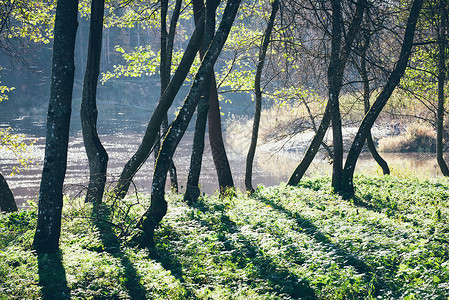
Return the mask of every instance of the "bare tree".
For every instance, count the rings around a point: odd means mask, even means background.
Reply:
[[[256,97],[255,102],[255,112],[252,131],[251,141],[247,156],[246,164],[245,177],[245,187],[248,192],[253,193],[254,189],[252,186],[252,168],[257,144],[259,127],[261,114],[262,99],[261,80],[262,72],[264,65],[267,51],[270,41],[271,34],[274,26],[274,22],[276,14],[279,9],[279,4],[278,0],[274,0],[272,3],[272,8],[271,15],[264,33],[262,45],[260,49],[258,63],[257,61],[255,80],[255,93]]]
[[[361,152],[365,141],[375,121],[398,84],[405,71],[412,49],[415,30],[416,26],[423,2],[422,0],[414,0],[411,7],[402,43],[401,50],[398,60],[385,85],[382,91],[379,95],[369,111],[365,116],[358,130],[348,154],[343,172],[342,173],[342,182],[341,193],[346,197],[353,197],[354,193],[353,176],[356,163]]]

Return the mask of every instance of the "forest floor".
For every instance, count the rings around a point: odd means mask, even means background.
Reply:
[[[445,179],[434,181],[424,181],[413,178],[399,179],[389,176],[376,177],[358,176],[355,181],[357,189],[356,198],[351,201],[346,201],[332,193],[328,177],[305,179],[296,187],[281,186],[269,188],[259,187],[252,197],[239,193],[233,197],[206,196],[192,207],[187,206],[179,195],[168,195],[169,210],[155,236],[155,248],[141,249],[128,246],[126,242],[133,230],[132,226],[148,205],[148,197],[135,195],[120,203],[107,203],[110,213],[97,215],[92,212],[92,207],[79,199],[66,199],[63,217],[60,251],[56,254],[37,256],[31,249],[36,220],[36,209],[0,215],[0,299],[270,299],[448,299],[449,289],[449,181]]]

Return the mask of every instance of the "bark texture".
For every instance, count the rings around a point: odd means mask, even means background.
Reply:
[[[447,71],[446,62],[447,40],[447,12],[446,8],[445,1],[439,0],[439,13],[441,20],[440,26],[437,34],[438,46],[438,93],[437,116],[437,146],[436,148],[437,162],[443,175],[447,177],[449,174],[449,170],[447,165],[444,160],[443,151],[443,140],[444,118],[444,111],[445,93],[444,89]]]
[[[186,192],[184,196],[184,200],[191,204],[197,201],[198,197],[200,196],[199,179],[201,171],[205,142],[205,133],[207,121],[207,117],[209,108],[209,96],[212,91],[209,90],[210,86],[210,81],[205,85],[197,107],[197,117],[195,127],[193,143],[188,178],[186,188]],[[205,19],[205,34],[202,45],[200,48],[200,58],[204,59],[204,49],[209,47],[209,45],[213,37],[215,29],[215,18],[216,0],[209,0],[206,2]],[[201,0],[193,0],[194,19],[198,22],[199,16],[204,10],[204,2]],[[213,69],[209,72],[214,75]]]
[[[0,209],[4,212],[10,212],[17,211],[18,209],[16,204],[14,198],[13,194],[6,181],[6,180],[0,172]]]
[[[171,106],[175,97],[183,83],[188,73],[196,54],[198,51],[202,40],[204,29],[204,22],[203,25],[197,26],[194,31],[188,45],[185,50],[183,57],[176,71],[167,87],[164,91],[152,115],[141,143],[137,151],[126,164],[121,174],[117,184],[112,194],[115,197],[122,200],[126,195],[133,177],[142,165],[147,159],[151,153],[153,147],[158,136],[162,121],[166,115],[168,110]]]
[[[97,130],[97,124],[98,112],[96,102],[96,95],[98,79],[100,68],[104,7],[104,0],[92,0],[91,7],[91,13],[89,37],[88,47],[87,62],[83,85],[83,89],[80,115],[81,119],[84,144],[89,162],[90,178],[86,197],[86,201],[100,203],[102,200],[106,182],[106,173],[107,169],[108,155],[99,138]]]
[[[245,187],[248,192],[253,193],[254,189],[252,186],[252,170],[255,153],[257,144],[259,127],[261,114],[262,101],[261,80],[262,72],[264,65],[267,51],[271,36],[272,31],[274,26],[274,22],[277,12],[279,8],[279,4],[278,0],[274,0],[272,3],[272,10],[269,21],[267,25],[263,38],[262,46],[260,50],[259,57],[256,69],[255,82],[255,112],[250,146],[248,152],[246,161],[245,176]]]
[[[414,0],[410,11],[398,61],[397,62],[387,81],[385,86],[373,104],[363,120],[355,137],[348,154],[342,176],[342,195],[349,198],[354,196],[353,176],[356,163],[361,152],[365,141],[375,121],[390,97],[396,86],[399,84],[400,80],[404,73],[410,56],[413,44],[413,40],[416,26],[422,5],[423,0]]]
[[[153,241],[154,231],[166,213],[167,209],[167,203],[165,200],[165,192],[164,185],[170,161],[191,119],[206,84],[210,81],[211,71],[214,64],[226,40],[235,17],[241,0],[228,0],[219,28],[206,54],[196,75],[188,95],[185,100],[177,116],[170,126],[162,144],[154,171],[150,206],[139,222],[138,226],[142,231],[142,238],[141,243],[146,246],[153,246]]]
[[[39,195],[38,218],[33,244],[34,249],[39,253],[50,253],[58,250],[61,225],[61,215],[63,203],[63,185],[66,169],[70,118],[75,65],[74,64],[75,37],[78,24],[77,20],[78,0],[59,0],[57,4],[54,31],[54,36],[50,98],[47,116],[47,122],[45,156]]]

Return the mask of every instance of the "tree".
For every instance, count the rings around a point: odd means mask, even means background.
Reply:
[[[18,209],[16,204],[14,200],[14,197],[6,181],[6,180],[0,172],[0,209],[5,212],[10,212],[17,211]]]
[[[165,191],[164,187],[166,179],[169,163],[178,144],[185,132],[200,98],[203,93],[212,73],[212,69],[219,54],[226,40],[240,4],[240,0],[228,0],[221,22],[212,42],[199,68],[189,92],[175,120],[171,123],[162,143],[160,152],[157,159],[153,176],[151,199],[150,206],[140,220],[137,226],[141,231],[141,244],[147,246],[153,246],[153,241],[154,231],[167,212],[167,203],[165,199]]]
[[[365,114],[369,112],[370,106],[370,95],[371,97],[370,81],[368,77],[366,53],[369,47],[369,42],[370,36],[366,31],[364,37],[364,44],[362,47],[360,54],[360,65],[359,72],[362,80],[363,88],[363,100],[364,104]],[[368,148],[371,154],[374,159],[382,169],[384,175],[389,175],[390,171],[389,167],[387,163],[381,156],[378,152],[375,146],[373,138],[370,130],[366,140]]]
[[[96,104],[96,94],[100,65],[102,42],[103,21],[104,9],[104,0],[92,0],[89,38],[86,70],[83,85],[83,89],[80,115],[82,126],[84,144],[88,158],[90,173],[89,183],[86,198],[87,202],[101,203],[106,182],[106,173],[107,169],[108,155],[98,136],[97,125],[98,112]]]
[[[349,151],[342,175],[342,182],[341,193],[346,197],[353,197],[354,193],[353,176],[356,163],[361,152],[365,141],[375,121],[399,82],[404,73],[411,54],[413,44],[413,40],[416,26],[422,5],[423,1],[421,0],[414,0],[411,7],[402,43],[400,54],[398,60],[385,85],[382,91],[379,95],[369,111],[365,116],[360,126]]]
[[[448,22],[448,14],[449,10],[448,5],[448,1],[442,0],[438,0],[438,8],[440,24],[437,29],[438,57],[438,82],[437,127],[437,145],[436,149],[437,155],[437,161],[441,171],[444,176],[449,176],[449,170],[447,165],[444,160],[443,153],[443,137],[444,115],[444,111],[445,93],[444,89],[447,71],[447,62],[446,58],[447,48]]]
[[[204,141],[209,104],[209,96],[211,92],[211,80],[204,87],[197,108],[197,117],[195,127],[190,166],[184,199],[189,203],[193,203],[196,202],[200,194],[199,186],[199,180],[202,163],[202,158],[204,150]],[[215,12],[219,2],[214,0],[207,0],[205,10],[204,7],[204,1],[194,0],[193,2],[194,18],[197,26],[201,13],[205,12],[205,35],[200,50],[200,58],[203,59],[205,50],[203,49],[208,49],[213,37],[215,29]],[[215,73],[212,66],[211,74]]]
[[[272,29],[273,31],[275,17],[277,12],[279,8],[279,4],[278,0],[274,0],[272,3],[272,9],[269,21],[266,28],[264,33],[262,45],[260,50],[259,57],[256,68],[255,83],[255,93],[256,97],[255,102],[255,112],[252,133],[250,147],[248,151],[246,163],[245,178],[245,187],[248,192],[253,193],[254,191],[252,184],[252,167],[257,144],[258,134],[260,121],[262,100],[261,81],[262,72],[264,65],[267,51],[270,40]]]
[[[161,3],[161,32],[160,63],[161,96],[167,87],[170,81],[171,68],[172,62],[173,47],[176,29],[181,9],[182,0],[177,0],[175,6],[170,23],[169,31],[167,35],[167,25],[166,23],[168,7],[168,0],[163,0]],[[178,191],[178,184],[176,168],[172,160],[169,170],[172,189],[177,193]],[[168,117],[166,113],[161,125],[162,132],[166,132],[168,125]],[[156,160],[159,147],[159,139],[156,144],[155,158]]]
[[[204,29],[204,24],[199,23],[201,25],[196,27],[186,48],[181,61],[175,73],[161,96],[148,124],[142,141],[137,151],[126,164],[123,169],[117,184],[112,193],[113,197],[121,199],[125,197],[133,177],[149,156],[156,141],[161,124],[169,109],[173,102],[175,97],[183,83],[193,62],[202,40]]]
[[[288,182],[289,185],[296,185],[303,176],[313,160],[323,140],[323,139],[332,119],[333,137],[333,165],[332,186],[337,192],[341,186],[341,174],[343,155],[343,144],[341,128],[341,120],[339,106],[339,96],[343,81],[343,77],[347,61],[351,51],[355,37],[359,31],[359,27],[361,23],[364,11],[367,5],[367,0],[360,0],[355,4],[356,8],[346,34],[343,46],[341,45],[344,28],[344,24],[341,11],[341,4],[339,0],[332,0],[332,14],[331,47],[331,56],[327,72],[328,78],[328,95],[329,99],[323,116],[321,122],[311,143],[303,157],[300,163],[291,176]]]
[[[47,116],[47,130],[44,163],[39,195],[38,216],[36,231],[34,236],[33,247],[38,253],[45,253],[54,252],[58,250],[61,225],[61,216],[63,204],[63,196],[62,192],[67,162],[68,141],[74,76],[74,60],[75,38],[78,24],[77,20],[78,0],[59,0],[57,4],[55,21],[50,98]]]

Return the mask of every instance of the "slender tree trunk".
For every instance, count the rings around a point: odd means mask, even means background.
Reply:
[[[314,137],[301,162],[291,176],[288,182],[289,185],[297,185],[307,170],[317,153],[332,119],[336,119],[335,123],[336,131],[333,135],[334,149],[333,159],[334,163],[333,168],[333,187],[337,192],[341,184],[341,170],[343,150],[342,141],[340,143],[341,129],[341,122],[339,110],[338,96],[342,85],[343,75],[347,60],[351,51],[353,42],[357,33],[359,32],[359,27],[361,23],[364,11],[367,5],[367,0],[358,0],[356,4],[356,12],[349,26],[344,45],[340,51],[341,35],[342,28],[341,19],[341,9],[339,0],[332,0],[332,6],[336,11],[336,15],[333,15],[332,42],[332,46],[331,61],[328,68],[329,92],[329,99],[320,125]],[[335,154],[335,147],[341,147],[337,151],[337,157]],[[335,167],[336,160],[338,161]]]
[[[61,225],[61,215],[63,203],[62,189],[66,170],[69,130],[74,74],[74,55],[77,24],[78,0],[59,0],[57,4],[54,31],[54,38],[50,98],[47,116],[47,131],[44,163],[40,188],[37,226],[33,243],[34,249],[39,253],[50,253],[58,250]]]
[[[222,133],[221,118],[215,73],[211,77],[209,100],[208,119],[209,141],[211,146],[211,150],[217,174],[220,192],[223,194],[230,188],[234,188],[234,184],[230,167],[225,148]],[[203,0],[196,0],[192,2],[194,6],[194,11],[199,11],[204,5]],[[200,49],[200,54],[202,60],[206,49]],[[199,15],[195,13],[195,24],[197,24]],[[216,0],[216,4],[218,5],[218,1]]]
[[[422,5],[422,0],[414,0],[409,15],[399,58],[382,91],[377,98],[363,120],[355,137],[348,154],[342,176],[342,194],[346,197],[353,197],[354,193],[353,178],[355,166],[362,149],[365,141],[375,121],[385,105],[397,85],[399,84],[400,80],[404,73],[411,53],[416,25]]]
[[[361,60],[360,73],[362,78],[363,86],[363,96],[364,102],[365,114],[369,112],[370,106],[370,90],[369,81],[366,64],[366,52],[369,47],[369,37],[365,37],[365,44],[362,50],[361,56]],[[387,162],[381,157],[376,148],[372,136],[371,129],[367,137],[367,145],[370,152],[372,156],[382,169],[384,175],[389,175],[390,171]]]
[[[4,212],[10,212],[17,211],[18,209],[16,204],[14,198],[13,194],[8,185],[6,181],[6,180],[0,172],[0,209]]]
[[[298,166],[290,177],[287,184],[292,186],[296,186],[302,178],[312,162],[324,138],[326,132],[330,124],[331,117],[330,114],[330,103],[328,100],[323,117],[319,126],[311,143]]]
[[[341,0],[332,0],[332,29],[331,52],[330,63],[328,69],[329,100],[330,104],[330,109],[332,124],[333,146],[333,161],[332,184],[334,191],[339,192],[341,189],[341,175],[343,163],[343,143],[341,121],[341,117],[339,105],[339,96],[342,85],[343,75],[345,65],[342,64],[340,60],[340,54],[343,26],[344,26],[341,11]]]
[[[278,0],[274,0],[272,3],[272,10],[270,18],[265,31],[263,39],[262,46],[260,50],[259,57],[256,69],[255,82],[255,93],[256,97],[255,102],[255,112],[251,139],[251,143],[248,151],[246,163],[245,180],[245,187],[248,192],[253,193],[254,189],[252,186],[252,170],[255,153],[257,144],[259,127],[261,114],[262,98],[262,93],[260,85],[261,83],[261,77],[267,51],[271,36],[272,31],[274,26],[274,22],[277,12],[279,8],[279,4]]]
[[[209,103],[209,94],[214,91],[210,91],[210,80],[205,85],[197,107],[197,117],[195,127],[193,143],[186,192],[184,196],[184,200],[191,204],[197,201],[198,197],[200,196],[199,181],[201,170],[205,141],[204,143]],[[207,49],[213,37],[215,29],[215,12],[218,2],[214,0],[206,0],[205,21],[205,34],[202,46],[200,48],[200,56],[202,60],[204,56],[204,49]],[[198,18],[202,11],[204,11],[204,2],[200,0],[193,1],[194,18],[198,23]],[[213,67],[210,73],[214,74]]]
[[[443,156],[443,140],[444,118],[444,111],[445,93],[444,88],[447,70],[446,65],[446,48],[447,22],[446,18],[447,16],[444,2],[447,1],[439,0],[440,11],[440,15],[441,21],[437,39],[438,39],[438,95],[437,118],[437,145],[436,149],[437,161],[441,171],[444,176],[449,176],[449,170]]]
[[[200,46],[202,40],[204,28],[204,23],[203,25],[197,26],[194,31],[180,63],[168,86],[164,91],[152,115],[141,143],[137,151],[126,164],[121,174],[117,185],[112,193],[114,197],[120,199],[124,198],[128,190],[133,177],[149,156],[155,143],[162,122],[175,97],[183,83],[187,75]]]
[[[86,197],[86,201],[90,202],[101,203],[106,183],[106,173],[107,169],[108,155],[99,138],[97,130],[97,124],[98,112],[96,102],[96,95],[101,56],[102,34],[103,26],[104,4],[104,0],[92,0],[87,62],[86,70],[83,85],[83,90],[80,116],[82,125],[84,143],[89,163],[90,175],[88,188]]]
[[[206,54],[196,75],[188,95],[185,100],[177,116],[170,126],[161,146],[154,172],[151,197],[151,203],[149,208],[139,222],[138,226],[142,231],[142,243],[147,246],[153,246],[153,240],[154,230],[165,215],[167,210],[167,203],[164,196],[165,194],[164,185],[166,178],[170,160],[190,121],[196,107],[205,87],[210,80],[211,72],[217,58],[226,40],[239,7],[240,0],[228,0],[219,28]]]

